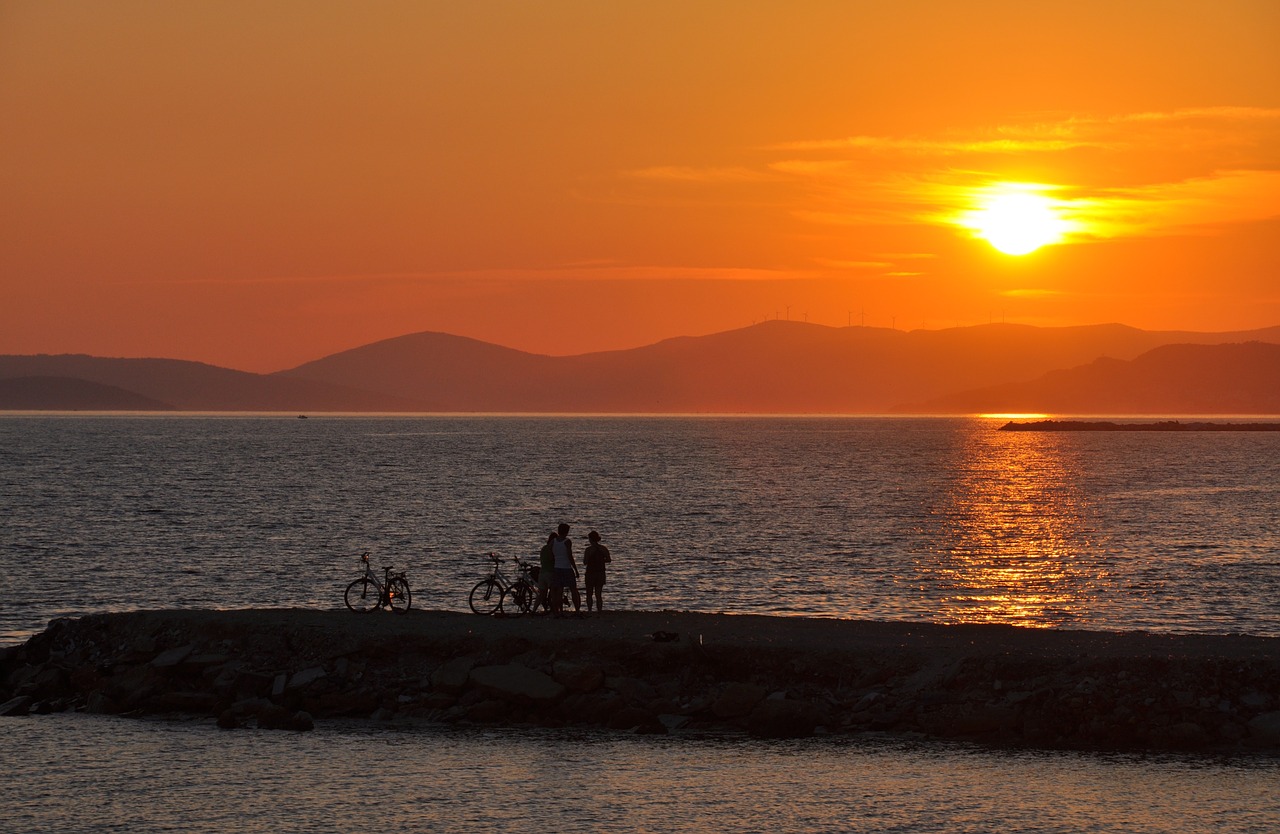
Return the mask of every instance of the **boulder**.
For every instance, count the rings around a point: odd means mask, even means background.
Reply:
[[[504,720],[510,715],[511,707],[508,702],[497,699],[487,699],[470,706],[466,711],[466,716],[469,720],[482,723],[491,723]]]
[[[378,693],[371,690],[359,689],[326,693],[306,700],[305,706],[323,716],[345,716],[368,715],[377,709],[380,703]]]
[[[286,691],[291,690],[302,690],[326,676],[325,670],[321,667],[312,667],[295,673],[290,677],[285,687]]]
[[[438,691],[455,695],[461,692],[467,685],[471,670],[476,666],[476,660],[471,657],[459,657],[451,660],[438,667],[432,674],[431,681],[432,688]]]
[[[656,716],[646,710],[636,707],[624,707],[613,714],[608,720],[606,726],[611,729],[620,730],[638,730],[649,727],[654,724],[661,725]]]
[[[470,683],[480,690],[492,696],[517,703],[540,705],[554,703],[564,696],[566,687],[545,674],[520,665],[508,664],[472,668],[469,677]]]
[[[1183,750],[1191,750],[1203,748],[1209,744],[1210,739],[1205,730],[1197,723],[1184,721],[1173,724],[1164,732],[1162,746]]]
[[[670,731],[675,731],[683,728],[691,721],[688,716],[672,714],[661,714],[657,716],[660,723]]]
[[[98,690],[90,693],[86,700],[85,711],[92,714],[116,714],[122,711],[120,705],[102,691]]]
[[[611,677],[604,679],[605,687],[618,693],[630,704],[638,706],[647,704],[656,699],[657,695],[656,689],[644,680],[630,677]]]
[[[1261,745],[1272,747],[1280,746],[1280,712],[1268,712],[1259,714],[1249,721],[1247,725],[1250,735],[1250,740]]]
[[[217,696],[210,692],[190,691],[166,691],[158,694],[147,701],[146,705],[148,709],[159,712],[195,713],[199,714],[212,712],[217,702]]]
[[[761,701],[766,697],[767,691],[764,687],[753,684],[738,682],[734,682],[725,687],[712,705],[712,712],[718,717],[724,719],[735,718],[748,715],[755,707]]]
[[[162,652],[152,659],[151,666],[158,668],[171,668],[176,666],[188,657],[195,649],[194,644],[189,644],[184,646],[173,648]]]
[[[557,661],[553,667],[553,678],[570,690],[575,692],[588,693],[596,690],[604,683],[605,677],[603,672],[597,667],[585,664],[565,661]]]
[[[314,721],[311,715],[302,711],[292,711],[277,705],[271,705],[259,711],[257,717],[257,721],[259,729],[273,729],[297,731],[307,731],[314,728]]]
[[[759,701],[746,717],[746,728],[751,735],[763,738],[800,738],[812,735],[818,722],[816,709],[808,702],[768,698]]]
[[[0,705],[0,716],[20,716],[27,715],[34,700],[31,696],[23,695],[11,699]]]

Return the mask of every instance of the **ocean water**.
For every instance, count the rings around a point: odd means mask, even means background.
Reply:
[[[12,592],[0,610],[0,644],[16,642],[58,617],[96,611],[162,607],[338,607],[362,551],[408,572],[418,607],[466,610],[466,592],[487,571],[486,553],[531,559],[557,521],[569,521],[580,547],[589,529],[599,530],[614,554],[605,603],[621,607],[943,622],[989,621],[1043,627],[1280,635],[1280,433],[1007,433],[990,419],[564,417],[0,416],[0,567]]]
[[[18,642],[54,617],[132,608],[305,606],[337,608],[362,550],[409,572],[416,606],[461,610],[491,551],[530,559],[553,524],[567,519],[578,541],[597,528],[615,554],[605,600],[614,606],[946,622],[991,621],[1038,627],[1280,635],[1280,434],[1028,434],[995,432],[998,421],[971,419],[366,417],[0,416],[0,568],[6,577],[0,645]],[[867,737],[770,742],[736,737],[681,737],[324,722],[311,734],[217,730],[209,720],[160,721],[64,714],[0,719],[0,832],[307,832],[364,830],[487,831],[512,824],[561,831],[856,832],[1272,832],[1280,830],[1280,759],[1010,751]]]
[[[1,720],[16,754],[0,759],[0,776],[7,787],[0,829],[9,832],[309,832],[394,831],[489,832],[508,827],[566,832],[989,832],[1168,834],[1274,834],[1280,824],[1280,760],[1208,760],[1193,757],[987,751],[969,747],[888,739],[820,738],[797,742],[441,727],[405,728],[324,722],[311,734],[218,730],[207,722],[168,722],[71,714]]]

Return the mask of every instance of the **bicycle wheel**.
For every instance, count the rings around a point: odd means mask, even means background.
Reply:
[[[501,610],[508,616],[519,616],[528,612],[532,604],[533,595],[531,587],[527,583],[519,582],[506,589],[501,601]]]
[[[411,592],[407,580],[402,577],[396,577],[390,580],[388,588],[389,596],[389,606],[391,610],[401,614],[411,608]]]
[[[496,580],[491,578],[479,581],[471,591],[469,597],[469,603],[471,610],[477,614],[490,615],[498,611],[501,607],[503,590]]]
[[[367,577],[362,577],[353,581],[347,586],[344,596],[345,603],[348,608],[357,612],[367,612],[372,611],[379,607],[379,590],[376,583]]]

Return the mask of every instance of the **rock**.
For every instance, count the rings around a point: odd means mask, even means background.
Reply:
[[[749,714],[759,702],[765,698],[767,691],[764,687],[753,684],[738,682],[729,684],[721,693],[712,706],[712,711],[717,717],[726,719],[744,716]]]
[[[1209,737],[1205,731],[1200,725],[1193,722],[1179,722],[1168,728],[1164,734],[1165,745],[1169,747],[1184,750],[1189,750],[1203,748],[1209,743]]]
[[[28,686],[29,694],[38,699],[53,697],[68,693],[70,684],[70,675],[67,670],[59,666],[45,666],[38,671]]]
[[[228,693],[229,697],[236,700],[258,697],[266,697],[273,687],[274,679],[271,675],[249,672],[241,672],[237,676]]]
[[[624,707],[612,715],[608,720],[606,726],[611,729],[620,730],[636,730],[654,724],[660,724],[656,716],[646,710],[636,707]]]
[[[194,644],[190,644],[183,646],[169,649],[161,653],[151,660],[151,666],[157,668],[168,668],[175,667],[184,660],[193,652],[195,648]]]
[[[1247,723],[1251,741],[1267,746],[1273,747],[1280,746],[1280,712],[1269,712],[1257,715]]]
[[[8,688],[16,691],[27,687],[30,683],[40,671],[40,667],[29,665],[24,665],[16,668],[10,672],[5,682]]]
[[[85,711],[92,714],[117,714],[122,711],[118,703],[99,690],[90,693],[86,700]]]
[[[288,675],[284,673],[279,673],[274,679],[271,690],[271,698],[280,698],[285,692],[288,680]]]
[[[420,702],[421,707],[428,710],[441,710],[446,709],[454,704],[456,700],[455,696],[446,692],[432,692],[425,695]]]
[[[149,665],[140,665],[117,670],[117,673],[105,682],[106,691],[113,698],[125,704],[133,704],[150,697],[161,688],[165,680],[164,675]]]
[[[183,659],[180,663],[183,668],[202,669],[210,667],[220,666],[227,663],[229,659],[225,654],[204,653],[202,654],[192,654]]]
[[[243,716],[256,715],[263,710],[272,706],[271,702],[265,698],[251,697],[234,702],[231,706],[231,711],[237,716]]]
[[[319,680],[323,679],[326,675],[325,670],[321,667],[312,667],[295,673],[289,680],[285,688],[287,690],[302,690]]]
[[[160,712],[171,712],[204,714],[212,712],[217,702],[217,696],[212,693],[195,691],[169,691],[162,692],[148,700],[146,705],[149,709]]]
[[[257,724],[260,729],[285,729],[293,714],[282,706],[271,704],[260,709],[256,714]]]
[[[489,723],[501,721],[507,718],[511,711],[510,705],[505,701],[494,699],[486,699],[475,704],[467,709],[466,716],[469,720],[484,723]]]
[[[595,691],[605,682],[604,672],[597,667],[585,664],[563,661],[556,661],[553,666],[553,678],[568,689],[576,692],[587,693]]]
[[[31,696],[23,695],[11,699],[0,705],[0,716],[22,716],[27,715],[34,700]]]
[[[751,735],[763,738],[800,738],[812,735],[817,723],[817,710],[806,702],[791,700],[765,699],[758,702],[746,718],[746,728]]]
[[[608,725],[614,715],[628,706],[621,696],[612,693],[606,694],[581,695],[581,702],[568,717],[573,720],[588,724],[601,726]]]
[[[271,705],[258,712],[257,721],[259,729],[272,729],[298,731],[307,731],[314,728],[314,721],[311,715],[303,711],[294,712],[278,705]]]
[[[1242,706],[1252,709],[1258,709],[1266,707],[1271,699],[1265,694],[1256,690],[1251,690],[1241,696],[1239,700]]]
[[[238,719],[232,710],[228,709],[219,714],[216,724],[220,729],[237,729],[241,726]]]
[[[133,641],[131,645],[132,651],[138,654],[151,654],[155,652],[158,647],[154,638],[150,636],[140,636]]]
[[[469,679],[472,685],[493,696],[518,703],[533,704],[552,704],[564,696],[566,688],[545,674],[520,665],[478,666],[470,671]]]
[[[659,722],[669,731],[673,731],[681,729],[688,725],[690,718],[683,715],[661,714],[657,716]]]
[[[450,660],[439,667],[432,673],[431,680],[432,689],[455,695],[461,692],[467,685],[470,673],[477,663],[473,657],[460,657]]]
[[[868,709],[884,697],[881,693],[874,691],[865,694],[849,708],[851,712],[860,712]]]
[[[649,703],[657,697],[657,692],[653,686],[642,680],[630,677],[607,677],[604,681],[605,687],[618,693],[630,704],[638,706]]]

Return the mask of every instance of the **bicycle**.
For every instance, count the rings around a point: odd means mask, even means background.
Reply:
[[[363,568],[363,575],[353,581],[347,586],[344,596],[345,606],[354,611],[363,613],[386,607],[395,613],[403,613],[411,608],[411,591],[405,572],[392,573],[393,565],[383,565],[384,576],[382,580],[378,579],[369,562],[369,554],[366,550],[360,557]]]
[[[468,598],[469,606],[474,613],[482,615],[495,615],[500,613],[510,616],[517,616],[534,611],[539,605],[538,589],[531,572],[532,566],[515,558],[514,560],[520,575],[514,580],[508,580],[502,571],[499,556],[491,552],[487,557],[493,561],[493,572],[473,587]]]

